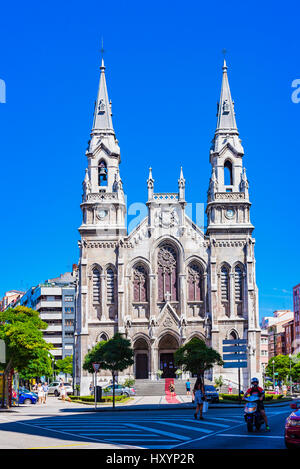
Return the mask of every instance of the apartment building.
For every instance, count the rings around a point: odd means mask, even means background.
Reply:
[[[29,289],[20,299],[18,304],[32,308],[38,311],[42,320],[48,324],[48,328],[43,333],[45,340],[55,346],[50,351],[56,360],[65,358],[67,356],[73,355],[74,341],[75,313],[75,287],[77,266],[73,265],[73,271],[63,274],[56,278],[49,279],[43,283]]]

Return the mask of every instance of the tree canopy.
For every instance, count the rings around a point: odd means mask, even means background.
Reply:
[[[73,356],[71,355],[72,356],[67,356],[63,359],[59,360],[57,360],[55,364],[55,368],[59,370],[59,371],[63,373],[72,375],[73,373]]]
[[[14,368],[20,371],[27,367],[30,361],[39,358],[39,354],[45,354],[53,346],[47,343],[43,338],[43,331],[48,327],[46,323],[40,319],[38,312],[30,308],[18,306],[15,308],[9,308],[5,311],[0,313],[0,338],[4,340],[6,345],[6,363],[4,364],[6,368]]]
[[[24,377],[32,377],[31,373],[35,373],[42,370],[43,372],[48,370],[49,360],[49,350],[53,347],[43,339],[43,330],[47,329],[47,324],[41,320],[38,312],[30,308],[22,306],[18,306],[15,308],[10,308],[0,313],[0,339],[4,340],[6,347],[6,363],[2,364],[4,367],[5,396],[8,403],[8,394],[7,377],[12,369],[16,370]]]
[[[174,355],[175,361],[176,366],[180,366],[184,371],[188,371],[193,374],[195,374],[199,377],[203,377],[205,371],[209,369],[215,365],[223,365],[223,361],[220,354],[212,348],[207,346],[204,341],[196,337],[194,337],[188,342],[177,350]]]
[[[268,364],[265,370],[265,375],[273,379],[273,359],[274,361],[274,373],[278,373],[275,378],[282,381],[287,379],[290,375],[290,366],[291,368],[291,376],[293,381],[299,381],[300,377],[300,353],[295,355],[291,355],[291,360],[288,355],[278,355],[269,359]]]
[[[117,372],[125,370],[134,363],[133,357],[134,353],[129,340],[124,337],[121,333],[116,333],[113,338],[107,341],[100,341],[85,357],[83,368],[93,374],[93,363],[100,363],[100,369],[109,370],[111,371],[114,385],[115,377]],[[113,408],[115,406],[115,390],[113,385]]]

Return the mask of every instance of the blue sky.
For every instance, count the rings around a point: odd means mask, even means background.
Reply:
[[[0,247],[1,251],[0,296],[8,289],[23,289],[70,269],[72,264],[78,261],[78,227],[81,221],[80,201],[86,161],[85,152],[92,123],[93,104],[96,97],[99,75],[101,37],[104,37],[106,73],[109,95],[113,105],[113,122],[120,145],[122,162],[120,170],[129,204],[146,201],[148,168],[152,165],[156,191],[176,191],[181,164],[186,178],[186,197],[189,203],[205,202],[210,173],[209,150],[216,123],[216,103],[219,98],[222,72],[222,48],[227,49],[228,74],[236,111],[237,122],[245,152],[244,162],[249,180],[252,205],[251,219],[255,226],[257,270],[257,279],[260,295],[260,315],[267,315],[276,309],[292,307],[292,287],[300,282],[299,265],[299,129],[300,105],[292,102],[292,81],[300,78],[298,23],[298,4],[294,2],[284,5],[271,2],[229,2],[170,1],[58,2],[18,2],[2,4],[0,78],[6,82],[7,102],[0,105],[0,154],[2,159]]]

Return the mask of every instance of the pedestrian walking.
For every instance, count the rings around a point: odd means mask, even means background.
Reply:
[[[203,404],[206,399],[204,385],[202,379],[197,378],[193,391],[193,400],[196,404],[196,411],[194,414],[194,418],[197,419],[197,416],[200,410],[200,420],[203,420]]]
[[[171,398],[175,397],[174,396],[175,390],[175,386],[173,382],[171,382],[169,386],[169,390],[171,394]]]
[[[232,386],[230,383],[228,386],[228,393],[231,394],[232,394]]]
[[[37,387],[38,399],[38,403],[41,404],[43,403],[44,395],[44,393],[43,388],[41,383],[39,383]]]
[[[94,387],[92,382],[91,381],[89,388],[90,395],[93,395]]]
[[[189,380],[189,378],[186,382],[186,393],[188,397],[190,394],[191,384]]]
[[[60,396],[63,401],[65,401],[66,394],[66,390],[63,382],[61,382],[59,386]]]
[[[44,395],[43,399],[43,403],[46,404],[46,402],[48,394],[49,388],[47,382],[45,382],[42,387],[43,389]]]
[[[285,398],[287,394],[287,386],[284,384],[282,387],[282,390],[283,392]]]

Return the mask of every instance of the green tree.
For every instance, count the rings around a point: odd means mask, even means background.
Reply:
[[[100,364],[100,369],[111,370],[113,381],[113,408],[115,408],[115,377],[117,373],[126,369],[134,363],[133,357],[134,353],[129,340],[124,337],[121,333],[116,333],[111,340],[99,342],[86,356],[82,367],[92,373],[93,369],[92,363],[95,362]]]
[[[57,369],[61,372],[66,374],[73,375],[73,356],[66,356],[65,358],[61,360],[57,360],[55,364],[56,369]]]
[[[42,349],[38,349],[35,355],[35,358],[31,359],[25,368],[20,371],[20,378],[27,380],[35,377],[46,376],[52,376],[53,371],[52,364],[52,359],[47,350]]]
[[[209,369],[215,365],[223,366],[223,361],[219,353],[212,348],[208,347],[205,342],[196,337],[194,337],[188,342],[177,350],[174,355],[175,361],[175,365],[183,367],[183,371],[188,371],[193,374],[196,374],[198,378],[204,379],[204,372]]]
[[[268,362],[268,364],[265,371],[265,374],[271,378],[273,378],[273,359],[274,361],[274,373],[278,373],[278,375],[276,375],[276,379],[282,380],[282,381],[289,375],[290,371],[290,360],[288,355],[277,355],[279,356],[272,357]]]
[[[3,395],[6,400],[6,405],[8,408],[8,377],[12,369],[17,369],[21,374],[30,364],[30,362],[39,358],[43,351],[47,352],[53,346],[47,343],[43,338],[43,330],[47,329],[47,324],[40,319],[38,312],[30,308],[18,306],[15,308],[9,308],[5,311],[0,313],[0,339],[4,340],[6,347],[6,363],[3,364],[4,368],[4,391]],[[4,406],[4,398],[1,405]]]
[[[221,390],[222,385],[223,387],[224,382],[222,377],[221,375],[217,378],[215,378],[214,382],[217,390]]]

